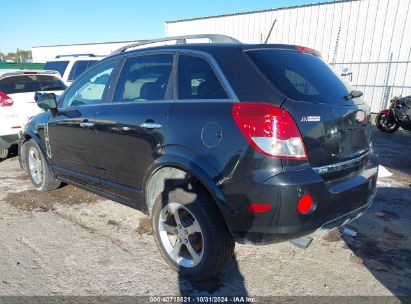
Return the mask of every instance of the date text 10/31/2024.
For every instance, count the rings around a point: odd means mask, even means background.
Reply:
[[[233,296],[229,297],[221,296],[222,297],[214,296],[197,296],[193,297],[189,296],[161,296],[157,297],[150,297],[150,303],[208,303],[255,303],[256,299],[252,297],[240,296]]]

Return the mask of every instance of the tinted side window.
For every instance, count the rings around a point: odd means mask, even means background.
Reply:
[[[47,70],[53,70],[59,72],[61,76],[63,76],[69,62],[70,61],[49,61],[51,62],[46,62],[45,66],[44,64],[44,69]]]
[[[76,82],[67,90],[63,98],[60,102],[60,106],[64,107],[95,104],[101,103],[110,78],[110,76],[114,68],[118,61],[111,61],[111,62],[103,64],[99,66],[94,69],[87,72]]]
[[[69,75],[68,80],[71,81],[75,80],[78,77],[85,71],[95,63],[98,61],[82,60],[81,61],[77,61],[74,63]]]
[[[180,55],[178,62],[178,99],[227,99],[228,96],[212,68],[207,61],[199,57],[183,55]]]
[[[118,80],[113,98],[113,102],[134,102],[154,100],[164,100],[168,94],[171,99],[171,87],[169,85],[172,74],[173,59],[173,55],[169,54],[162,54],[160,55],[152,55],[133,57],[127,59],[124,65]]]

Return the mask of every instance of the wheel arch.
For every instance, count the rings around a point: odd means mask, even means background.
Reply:
[[[151,211],[155,201],[159,194],[164,190],[167,180],[174,180],[177,182],[183,179],[188,181],[188,180],[193,178],[198,181],[211,197],[225,219],[224,214],[230,213],[223,194],[211,177],[204,168],[182,157],[169,155],[160,158],[155,161],[149,169],[144,179],[144,188],[143,188],[147,211],[148,214],[151,215]]]
[[[23,170],[24,169],[26,168],[25,159],[25,143],[29,141],[29,140],[33,140],[40,149],[43,154],[48,165],[49,165],[49,159],[48,159],[46,151],[44,150],[44,146],[42,145],[41,140],[38,134],[37,135],[33,132],[29,130],[27,130],[21,134],[18,145],[18,153],[20,166]]]

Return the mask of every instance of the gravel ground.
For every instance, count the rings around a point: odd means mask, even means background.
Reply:
[[[308,249],[302,250],[289,243],[261,246],[237,245],[235,252],[236,260],[231,267],[212,282],[193,284],[181,278],[167,266],[157,249],[152,234],[149,219],[142,213],[71,186],[67,186],[48,193],[34,191],[25,172],[19,170],[17,157],[11,157],[0,164],[0,295],[142,295],[146,296],[173,295],[245,295],[254,296],[277,295],[411,295],[411,157],[411,133],[400,132],[390,135],[374,131],[374,144],[380,156],[381,164],[394,174],[390,177],[380,178],[378,182],[378,194],[368,213],[348,226],[359,233],[356,237],[341,236],[339,231],[316,237]]]

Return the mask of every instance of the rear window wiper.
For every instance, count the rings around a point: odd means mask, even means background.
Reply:
[[[363,94],[363,92],[355,90],[352,90],[348,95],[344,96],[344,99],[347,100],[352,100],[350,99],[361,97]]]

